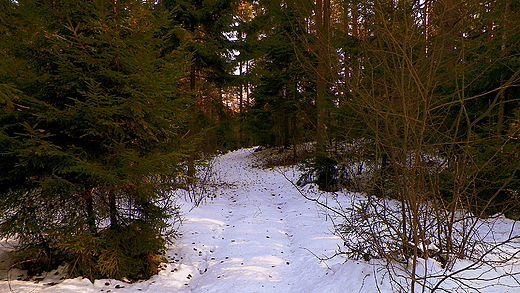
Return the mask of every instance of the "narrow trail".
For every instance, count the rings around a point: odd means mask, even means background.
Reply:
[[[326,232],[333,226],[313,203],[305,201],[294,187],[282,174],[255,167],[252,161],[254,154],[251,148],[231,153],[216,159],[214,169],[227,184],[215,193],[215,198],[186,214],[186,220],[182,228],[184,236],[171,252],[169,258],[175,263],[180,263],[169,272],[178,275],[186,275],[183,292],[302,292],[307,282],[309,287],[321,275],[327,274],[327,267],[316,256],[332,255],[340,239]],[[288,178],[295,178],[295,171],[291,168],[280,168]]]

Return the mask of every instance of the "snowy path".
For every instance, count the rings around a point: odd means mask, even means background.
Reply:
[[[255,154],[250,150],[241,150],[220,158],[214,163],[221,177],[234,187],[221,190],[214,200],[190,212],[183,227],[184,235],[183,248],[175,249],[171,252],[188,257],[172,274],[191,276],[184,291],[200,292],[301,292],[305,286],[313,287],[317,277],[328,273],[326,268],[313,254],[321,256],[333,254],[340,240],[327,232],[332,223],[326,222],[326,218],[312,203],[305,201],[292,185],[281,173],[251,167],[251,157]],[[285,169],[284,174],[289,177],[294,177],[295,173],[288,173],[292,169]]]

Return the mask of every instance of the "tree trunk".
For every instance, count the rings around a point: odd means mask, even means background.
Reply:
[[[188,162],[187,167],[188,167],[187,174],[188,177],[191,183],[193,178],[195,174],[195,152],[191,151],[188,158]],[[196,97],[195,91],[196,83],[196,68],[194,64],[192,64],[190,68],[190,93],[194,96],[192,97]],[[190,135],[195,132],[194,125],[195,123],[193,119],[190,119],[188,124],[189,124],[188,128],[189,134]]]
[[[498,104],[497,127],[497,135],[503,135],[505,115],[505,109],[506,99],[505,90],[499,91]],[[503,30],[502,34],[501,47],[502,55],[506,55],[507,41],[507,31],[509,28],[509,1],[506,1],[505,6],[505,10],[503,16],[504,17],[503,24]],[[501,77],[501,83],[503,86],[505,78]]]
[[[85,203],[86,207],[87,217],[87,225],[89,230],[92,234],[96,234],[97,233],[96,220],[96,216],[94,212],[93,201],[93,197],[94,189],[91,185],[91,184],[87,183],[86,186],[84,196]]]
[[[318,59],[317,78],[316,106],[317,108],[317,133],[316,138],[317,148],[316,146],[317,155],[324,155],[327,142],[327,131],[326,120],[328,115],[327,104],[327,97],[330,68],[330,54],[329,50],[330,40],[330,0],[316,0],[316,27],[318,43],[317,44],[317,55]]]
[[[110,225],[111,229],[117,229],[119,225],[118,224],[117,218],[117,214],[116,197],[114,192],[113,191],[109,191],[108,194],[109,207],[110,221]]]

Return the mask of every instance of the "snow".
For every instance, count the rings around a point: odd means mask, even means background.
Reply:
[[[58,292],[62,293],[95,292],[241,292],[299,292],[396,292],[395,284],[391,282],[388,268],[382,261],[372,260],[368,262],[348,260],[335,254],[344,242],[333,234],[333,220],[313,202],[305,199],[289,180],[297,181],[298,173],[295,167],[259,168],[254,149],[243,149],[217,157],[212,164],[218,182],[212,190],[213,194],[202,204],[194,208],[189,202],[183,203],[184,222],[180,229],[182,235],[166,253],[169,263],[163,265],[161,272],[149,280],[131,284],[116,280],[96,280],[93,284],[87,279],[81,278],[60,280],[61,270],[50,272],[39,279],[23,280],[22,271],[4,268],[0,272],[0,292]],[[468,278],[482,274],[492,278],[503,272],[513,273],[516,262],[498,269],[480,267],[466,273]],[[417,268],[442,275],[447,273],[433,260],[420,261]],[[334,195],[317,191],[313,185],[307,185],[303,191],[324,202],[331,201]],[[520,292],[519,287],[477,286],[483,292]],[[6,264],[10,241],[4,240],[0,245],[5,253],[0,255],[0,262]],[[493,284],[515,285],[515,279],[496,279]],[[498,229],[510,232],[511,221],[505,220]],[[461,261],[451,271],[472,264]],[[445,282],[448,286],[454,286],[450,292],[458,292],[456,281],[452,284]]]

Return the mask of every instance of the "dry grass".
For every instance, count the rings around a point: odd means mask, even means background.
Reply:
[[[271,168],[279,166],[289,166],[297,164],[306,158],[313,155],[315,148],[314,143],[304,143],[287,148],[281,147],[269,148],[259,147],[255,150],[254,155],[258,164],[257,167],[264,168]]]

